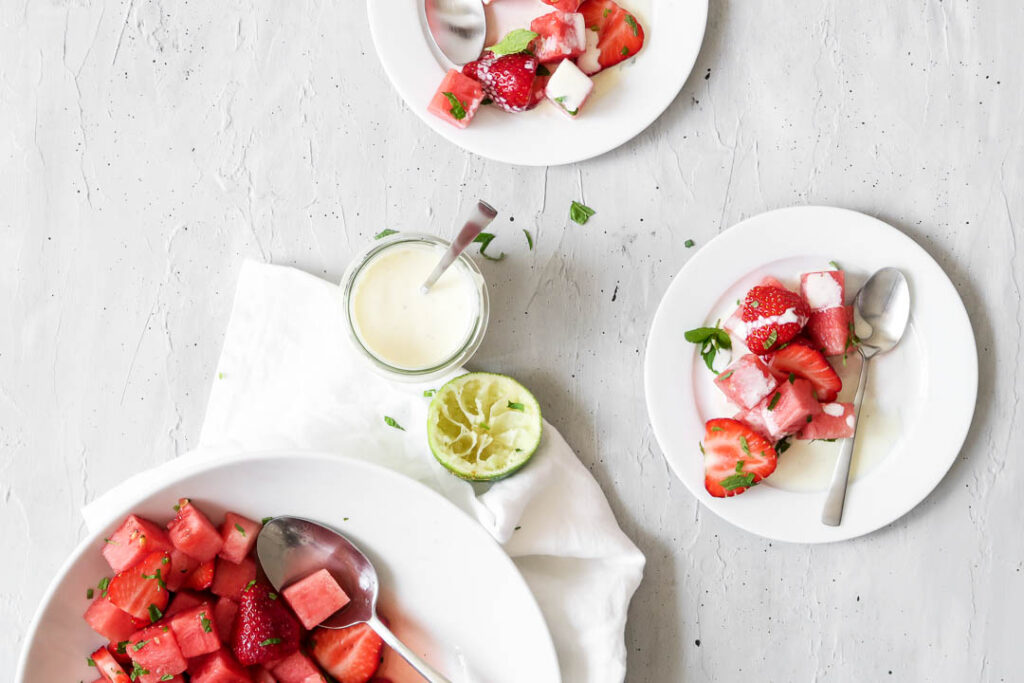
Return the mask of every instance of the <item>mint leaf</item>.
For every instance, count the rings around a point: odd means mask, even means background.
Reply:
[[[507,34],[496,44],[488,48],[495,56],[501,56],[523,52],[527,50],[534,39],[538,37],[538,33],[525,29],[515,29]]]
[[[534,244],[532,236],[528,230],[524,229],[523,228],[523,232],[526,237],[528,244],[529,248],[532,252]]]
[[[541,77],[544,76],[550,76],[551,74],[550,70],[543,64],[539,64],[536,70],[536,75]]]
[[[741,446],[744,452],[749,455],[750,451],[749,445],[746,438],[742,434],[739,438]]]
[[[246,533],[244,529],[239,523],[235,523],[234,527],[244,538],[246,535]]]
[[[720,485],[726,490],[731,491],[739,488],[743,488],[752,486],[754,482],[755,473],[749,473],[747,474],[734,474],[720,481]]]
[[[434,389],[430,389],[428,390],[424,390],[423,395],[425,397],[432,397],[436,394],[436,390]]]
[[[745,462],[745,461],[741,459],[737,461],[735,468],[735,472],[740,473],[742,473],[743,469],[743,466]]]
[[[384,416],[384,421],[388,426],[404,431],[406,430],[395,420],[391,417],[387,416]]]
[[[623,46],[620,52],[621,56],[625,56],[629,55],[629,51],[628,47],[624,46]]]
[[[637,23],[635,19],[632,15],[627,14],[625,18],[626,23],[631,27],[634,36],[639,36],[639,28]],[[622,54],[628,54],[625,50]]]
[[[684,243],[684,247],[688,248],[692,248],[695,244],[694,240],[690,239],[687,239]]]
[[[495,237],[495,235],[491,233],[482,232],[472,241],[475,243],[481,243],[480,255],[489,260],[494,261],[501,261],[506,257],[503,251],[496,258],[486,253],[486,250]]]
[[[829,264],[836,270],[843,270],[837,262],[833,260],[834,261],[829,261]]]
[[[398,233],[398,231],[391,229],[385,229],[374,235],[374,239],[377,240]]]
[[[775,445],[776,454],[780,455],[786,451],[791,445],[790,441],[790,437],[786,436],[779,440]]]
[[[590,218],[596,213],[593,209],[581,203],[574,200],[571,204],[569,213],[571,220],[581,225],[586,224]]]
[[[777,330],[772,329],[768,337],[763,343],[763,349],[770,349],[776,342],[778,338]]]
[[[780,399],[781,393],[776,392],[773,396],[767,407],[768,411],[773,411],[777,404]]]
[[[282,638],[276,637],[272,638],[269,638],[259,643],[261,647],[266,647],[272,645],[283,643]]]
[[[154,604],[150,604],[148,607],[148,611],[151,622],[155,622],[162,618],[163,614],[161,610]]]
[[[731,349],[731,341],[727,332],[716,325],[715,327],[702,327],[687,331],[683,334],[686,341],[701,345],[700,354],[709,370],[716,372],[712,366],[718,352],[722,349]]]
[[[461,120],[465,118],[467,114],[462,102],[451,92],[443,92],[442,94],[448,99],[450,106],[450,112],[453,118],[457,120]]]
[[[510,401],[508,401],[507,407],[510,409],[520,411],[525,411],[525,407],[524,404]]]

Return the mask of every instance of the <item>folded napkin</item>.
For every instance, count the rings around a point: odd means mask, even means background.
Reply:
[[[198,448],[171,463],[132,478],[87,506],[82,513],[91,528],[108,523],[128,491],[161,484],[170,467],[179,472],[218,453],[257,450],[296,449],[361,453],[368,460],[399,471],[435,489],[471,515],[499,541],[517,565],[534,594],[552,633],[564,679],[567,683],[619,681],[624,678],[626,657],[623,636],[628,604],[641,579],[645,558],[619,528],[600,488],[557,431],[545,422],[543,441],[528,466],[510,478],[490,485],[470,484],[451,475],[435,461],[425,443],[427,399],[421,387],[393,383],[366,370],[348,347],[340,291],[336,285],[291,268],[247,263],[243,266]],[[384,422],[385,414],[406,428],[400,440]]]

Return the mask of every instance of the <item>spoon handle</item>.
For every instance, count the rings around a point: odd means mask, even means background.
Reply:
[[[450,683],[450,681],[424,661],[394,635],[374,613],[367,623],[384,641],[387,645],[400,654],[428,683]]]
[[[431,274],[420,288],[424,294],[434,285],[444,272],[455,260],[491,222],[497,214],[496,210],[484,201],[478,200],[473,214],[467,221]]]
[[[853,402],[855,419],[854,434],[849,438],[842,440],[839,455],[828,490],[821,518],[822,523],[829,526],[839,526],[842,518],[857,430],[860,424],[861,407],[865,392],[870,361],[870,357],[861,353],[862,363],[857,391]]]

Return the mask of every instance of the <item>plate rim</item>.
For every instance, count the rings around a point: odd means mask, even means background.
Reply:
[[[25,668],[31,648],[37,637],[43,614],[50,605],[58,588],[76,562],[92,547],[106,530],[135,506],[185,478],[206,474],[214,470],[254,461],[282,459],[343,463],[357,469],[370,470],[403,486],[419,490],[442,507],[446,507],[467,522],[471,532],[479,537],[478,543],[497,553],[496,560],[507,565],[529,598],[529,605],[544,628],[543,638],[548,657],[555,666],[555,680],[561,681],[561,668],[550,627],[536,598],[516,564],[497,540],[492,537],[480,523],[446,497],[426,484],[392,469],[364,459],[322,450],[274,449],[262,451],[237,451],[211,456],[201,464],[190,462],[188,457],[178,457],[164,464],[171,470],[158,486],[144,486],[116,506],[112,506],[110,511],[96,527],[79,542],[55,572],[38,602],[20,648],[14,679],[15,683],[27,683]]]
[[[776,541],[813,544],[844,541],[874,532],[894,522],[912,510],[934,490],[946,475],[958,456],[971,429],[976,408],[978,385],[977,344],[970,318],[959,292],[939,263],[919,244],[907,234],[882,220],[861,212],[838,207],[815,205],[798,205],[771,210],[746,218],[715,237],[680,268],[663,294],[651,323],[645,349],[644,370],[644,393],[652,431],[672,472],[704,507],[731,524],[756,535]],[[800,213],[799,221],[805,223],[810,219],[830,230],[832,218],[836,224],[856,222],[909,250],[909,254],[928,270],[925,285],[946,287],[956,303],[946,300],[956,339],[949,344],[962,346],[961,379],[965,388],[958,410],[959,420],[951,428],[945,441],[954,445],[932,470],[925,486],[873,522],[820,528],[813,534],[788,532],[785,528],[771,529],[772,521],[753,524],[737,512],[736,506],[723,505],[721,501],[738,499],[709,499],[701,484],[698,490],[670,451],[674,440],[667,435],[665,422],[658,417],[656,388],[661,369],[655,370],[662,334],[674,300],[679,297],[688,271],[695,272],[717,262],[722,251],[749,237],[750,231],[762,229],[766,223],[781,222]],[[715,301],[699,297],[706,315],[710,314]],[[761,266],[767,266],[775,260],[774,256],[760,260]],[[745,274],[728,271],[736,282]],[[690,352],[679,343],[678,350],[687,356]],[[933,378],[925,374],[930,393]],[[780,258],[801,256],[792,252]],[[912,292],[916,309],[918,297]],[[921,338],[930,339],[925,331]],[[807,230],[799,227],[792,230]]]

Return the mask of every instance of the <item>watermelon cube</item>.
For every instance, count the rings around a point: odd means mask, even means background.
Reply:
[[[189,671],[192,683],[252,683],[252,678],[247,670],[243,667],[229,654],[227,650],[223,648],[215,652],[191,661],[189,665]]]
[[[271,671],[279,683],[305,683],[309,681],[316,681],[323,680],[321,672],[315,663],[307,656],[300,651],[297,651],[271,667]]]
[[[845,301],[845,274],[843,270],[818,271],[801,275],[801,295],[807,303],[811,312],[844,306]]]
[[[558,106],[561,111],[571,117],[576,117],[594,89],[594,82],[571,61],[567,59],[560,63],[550,78],[545,88],[546,97]]]
[[[101,647],[91,654],[90,657],[103,677],[101,680],[116,683],[127,683],[129,677],[121,666],[116,660],[106,647]]]
[[[214,619],[217,632],[222,642],[230,642],[232,631],[239,607],[237,602],[228,598],[220,597],[214,605]]]
[[[171,552],[171,564],[174,569],[166,574],[165,581],[168,590],[173,591],[177,591],[181,589],[189,575],[200,563],[195,559],[179,550],[175,547]]]
[[[157,624],[142,630],[131,636],[127,651],[136,669],[144,669],[149,672],[142,677],[143,682],[157,681],[164,676],[180,674],[186,670],[187,664],[173,632],[167,625]],[[144,676],[153,677],[148,679]]]
[[[470,124],[484,97],[483,89],[480,83],[456,70],[451,68],[447,73],[438,88],[428,106],[428,111],[459,128],[465,128]]]
[[[164,612],[164,617],[169,618],[177,614],[187,611],[204,603],[205,599],[201,594],[188,590],[182,590],[175,594],[166,610]]]
[[[751,354],[746,354],[732,363],[714,378],[714,384],[734,403],[744,409],[752,408],[777,387],[780,382],[771,372],[766,364],[758,356]]]
[[[262,525],[258,522],[229,511],[225,516],[225,520],[221,527],[220,532],[223,544],[218,556],[236,564],[240,563],[250,552],[255,544]]]
[[[250,558],[246,557],[238,564],[219,558],[216,562],[216,568],[211,590],[215,594],[221,597],[226,597],[236,602],[240,599],[242,592],[248,584],[256,579],[256,563]]]
[[[821,411],[821,407],[814,394],[813,387],[809,381],[800,378],[791,382],[785,381],[780,383],[779,387],[750,410],[737,416],[738,419],[774,442],[785,436],[795,433],[805,426]]]
[[[106,597],[101,595],[94,600],[84,614],[84,618],[91,628],[104,638],[113,642],[125,640],[139,629],[145,626],[147,622],[132,616],[115,605]]]
[[[840,306],[814,311],[810,315],[805,329],[814,347],[821,349],[826,356],[836,356],[845,353],[850,347],[850,336],[853,320],[853,306]]]
[[[252,678],[253,683],[279,683],[278,679],[273,676],[270,672],[262,666],[257,665],[249,668],[249,672]]]
[[[351,601],[345,592],[334,578],[327,570],[322,568],[285,588],[282,592],[286,600],[307,630],[311,630]]]
[[[207,589],[211,587],[214,578],[215,570],[215,560],[210,560],[200,564],[189,574],[184,583],[184,587],[199,591]]]
[[[131,514],[105,543],[101,553],[115,572],[121,572],[135,565],[150,553],[157,551],[171,552],[172,548],[171,541],[161,527],[152,521]]]
[[[170,540],[177,549],[200,562],[205,562],[212,559],[220,552],[223,542],[218,531],[206,516],[188,498],[184,498],[179,501],[179,509],[177,515],[168,525]]]
[[[211,653],[219,649],[221,641],[215,627],[213,607],[209,604],[205,603],[174,616],[169,623],[182,653],[187,659]]]
[[[798,433],[797,438],[811,440],[815,439],[828,440],[854,437],[856,422],[853,403],[845,403],[833,402],[822,404],[822,411],[813,417],[811,423],[806,423]]]
[[[534,18],[529,29],[539,35],[532,44],[532,49],[537,59],[542,63],[563,59],[574,59],[582,55],[586,47],[586,29],[584,15],[576,12],[556,11]]]

